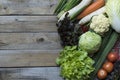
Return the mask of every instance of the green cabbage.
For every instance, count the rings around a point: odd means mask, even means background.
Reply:
[[[100,35],[97,34],[93,32],[89,31],[85,33],[80,36],[79,43],[79,48],[82,50],[84,50],[88,52],[89,53],[96,53],[94,52],[98,51],[99,48],[101,44],[101,40],[102,40]]]

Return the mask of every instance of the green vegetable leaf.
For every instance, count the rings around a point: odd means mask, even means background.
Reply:
[[[120,22],[120,0],[107,0],[106,7],[106,12],[108,16],[113,29],[117,32],[120,33],[120,26],[119,28]]]
[[[94,71],[94,70],[93,66],[94,62],[88,55],[87,52],[75,49],[78,47],[74,46],[72,47],[68,46],[66,47],[65,47],[63,51],[61,51],[60,55],[57,59],[56,61],[58,65],[60,65],[61,72],[61,76],[67,80],[85,80],[89,78],[89,74],[93,71]]]

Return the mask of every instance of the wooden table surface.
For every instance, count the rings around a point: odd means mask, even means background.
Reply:
[[[57,33],[56,23],[57,19],[55,15],[53,15],[53,12],[58,2],[58,0],[0,0],[0,80],[63,80],[59,75],[59,68],[56,64],[55,61],[58,56],[61,49],[62,49],[60,44],[59,37]]]

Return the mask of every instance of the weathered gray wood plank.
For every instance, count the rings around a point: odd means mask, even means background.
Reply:
[[[0,16],[0,32],[57,32],[56,21],[57,23],[57,18],[54,16]]]
[[[0,14],[4,15],[7,14],[53,14],[54,9],[56,5],[58,2],[58,0],[0,0]]]
[[[38,68],[12,68],[2,69],[0,70],[1,74],[0,78],[2,78],[0,80],[63,80],[61,76],[60,78],[60,74],[59,69],[58,67],[42,67]]]
[[[0,49],[3,49],[8,50],[6,49],[13,50],[32,50],[30,49],[35,50],[57,50],[61,49],[61,47],[58,35],[57,33],[0,33]]]
[[[41,66],[39,67],[44,66],[57,66],[56,63],[56,59],[59,55],[60,50],[0,50],[0,67],[36,67]]]

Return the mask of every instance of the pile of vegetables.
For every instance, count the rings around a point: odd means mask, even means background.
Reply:
[[[113,71],[114,65],[113,63],[117,61],[118,57],[118,54],[113,52],[110,52],[107,57],[107,61],[103,64],[102,68],[98,71],[97,75],[99,79],[105,79],[107,77],[108,73],[111,73]]]
[[[71,0],[59,0],[59,3],[54,12],[57,15],[58,19],[57,25],[58,31],[59,37],[60,35],[61,45],[63,46],[63,50],[61,51],[59,56],[56,61],[56,62],[60,67],[61,76],[66,80],[102,80],[100,79],[109,80],[115,80],[120,79],[119,72],[120,74],[120,59],[118,59],[119,53],[113,52],[112,50],[115,45],[115,44],[119,37],[120,29],[119,24],[120,26],[120,0]]]
[[[103,79],[106,80],[116,80],[120,79],[119,72],[120,74],[120,60],[118,60],[119,55],[117,54],[119,53],[114,52],[110,52],[107,56],[107,60],[103,63],[102,68],[98,71],[97,76],[95,80]]]

